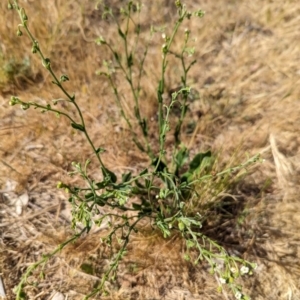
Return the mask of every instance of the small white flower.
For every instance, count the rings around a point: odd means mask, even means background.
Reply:
[[[190,30],[186,28],[185,30],[185,34],[189,35],[190,34]]]
[[[230,271],[234,274],[237,273],[237,269],[233,267],[231,269],[230,267]]]
[[[165,39],[166,39],[166,34],[164,33],[162,33],[162,38]]]
[[[241,274],[247,274],[249,272],[249,268],[245,266],[242,266],[240,270],[241,272]]]
[[[219,278],[220,283],[222,284],[226,284],[226,279],[225,279],[221,277],[222,278]]]
[[[242,297],[242,293],[238,291],[235,293],[235,298],[237,299],[241,299]]]

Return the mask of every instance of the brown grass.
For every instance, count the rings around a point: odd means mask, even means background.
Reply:
[[[232,253],[258,263],[258,268],[252,278],[246,278],[244,283],[253,299],[300,299],[300,220],[298,156],[300,143],[299,68],[300,45],[299,41],[300,1],[229,1],[204,1],[186,1],[189,6],[206,10],[204,20],[191,22],[192,34],[195,38],[197,64],[191,71],[191,86],[200,93],[200,99],[191,104],[189,120],[195,123],[195,132],[185,134],[182,138],[192,151],[207,150],[220,151],[220,165],[236,164],[245,158],[245,153],[262,153],[265,162],[254,169],[231,192],[237,202],[230,207],[230,217],[206,227],[207,234],[215,238]],[[17,95],[24,100],[36,99],[44,103],[61,96],[58,90],[54,89],[48,74],[44,71],[38,58],[30,53],[31,46],[27,37],[17,38],[15,33],[19,21],[16,13],[6,9],[8,3],[1,1],[0,8],[2,17],[0,24],[0,275],[4,283],[8,299],[15,299],[12,290],[27,267],[71,235],[66,195],[55,189],[58,180],[73,180],[66,176],[72,161],[83,161],[92,154],[82,135],[73,132],[67,121],[49,114],[42,115],[33,110],[23,111],[8,105],[10,95]],[[140,170],[148,160],[136,150],[129,138],[125,123],[120,118],[107,82],[94,74],[109,53],[92,42],[100,34],[112,40],[115,36],[113,25],[102,21],[92,1],[19,1],[26,8],[30,26],[47,56],[53,61],[55,72],[68,74],[71,80],[66,88],[74,92],[86,116],[92,137],[97,145],[107,148],[105,162],[113,171]],[[116,283],[107,286],[112,295],[106,299],[230,299],[230,294],[217,294],[215,279],[208,274],[206,264],[194,266],[181,259],[184,247],[182,240],[177,235],[168,241],[146,227],[133,237]],[[81,299],[97,283],[108,260],[107,253],[100,242],[101,232],[96,232],[83,238],[63,251],[45,266],[46,278],[37,285],[25,288],[31,299],[50,299],[56,290],[60,292],[68,299]],[[143,94],[143,113],[150,118],[155,116],[155,97],[162,38],[157,33],[149,50]],[[144,40],[150,24],[171,24],[174,12],[172,1],[164,0],[158,5],[148,1],[141,16]],[[179,84],[176,64],[172,63],[167,75],[167,85],[170,90]],[[20,216],[16,214],[16,199],[26,192],[29,196],[29,202]],[[120,80],[120,91],[128,96],[129,87]],[[8,182],[15,182],[16,189],[7,195]],[[15,68],[14,72],[7,74],[8,62]],[[84,265],[92,270],[90,275],[82,269]],[[38,280],[38,272],[30,280]]]

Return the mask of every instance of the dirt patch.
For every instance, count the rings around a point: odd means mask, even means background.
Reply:
[[[232,188],[230,196],[224,198],[224,205],[211,214],[224,216],[212,227],[206,223],[206,233],[220,242],[230,253],[258,263],[258,268],[253,276],[243,282],[253,299],[300,299],[299,286],[300,229],[298,192],[299,186],[300,115],[299,96],[300,68],[299,20],[300,3],[293,1],[288,2],[226,1],[219,3],[212,1],[186,1],[188,6],[205,10],[207,15],[200,21],[192,21],[191,32],[195,39],[197,65],[191,70],[191,86],[198,95],[190,104],[189,117],[184,127],[183,141],[193,152],[211,150],[219,154],[221,166],[238,164],[249,155],[260,153],[266,161],[250,170],[248,175]],[[19,21],[15,12],[7,11],[7,3],[0,3],[0,11],[3,19],[0,23],[0,92],[0,274],[5,287],[8,299],[14,299],[13,289],[28,266],[53,249],[71,235],[67,196],[55,188],[57,181],[75,180],[67,176],[72,161],[83,161],[92,155],[82,136],[71,129],[67,121],[49,114],[40,114],[33,110],[23,111],[8,105],[10,94],[17,95],[24,100],[36,99],[43,103],[62,96],[54,89],[38,58],[30,54],[31,45],[26,37],[17,38],[15,34]],[[93,42],[99,34],[113,40],[115,32],[110,23],[102,21],[94,3],[87,1],[28,1],[22,1],[30,20],[30,26],[47,56],[52,57],[54,71],[68,74],[71,79],[66,88],[75,92],[79,105],[83,108],[93,140],[107,151],[104,158],[108,166],[117,173],[126,170],[139,170],[147,163],[147,158],[139,153],[129,138],[126,123],[122,121],[107,82],[95,75],[108,53]],[[176,235],[167,241],[147,227],[132,237],[128,253],[121,265],[119,278],[107,287],[111,293],[108,299],[231,299],[230,293],[221,295],[216,291],[215,278],[209,276],[206,264],[194,266],[182,259],[184,244]],[[104,268],[108,263],[107,251],[100,241],[103,232],[98,231],[84,237],[63,251],[45,266],[45,279],[39,280],[39,272],[34,273],[30,281],[40,283],[26,287],[30,299],[50,299],[57,290],[69,299],[80,299],[98,283]],[[153,39],[146,67],[146,78],[143,84],[143,115],[155,119],[157,73],[162,41],[158,33]],[[149,24],[160,26],[175,19],[171,0],[158,4],[145,3],[141,19],[144,42]],[[177,65],[172,60],[166,82],[170,91],[178,86]],[[129,87],[120,80],[120,92],[127,96]],[[19,215],[16,206],[26,200],[27,193],[28,202]],[[94,176],[100,176],[96,167]]]

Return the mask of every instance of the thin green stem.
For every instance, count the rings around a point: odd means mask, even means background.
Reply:
[[[122,63],[120,58],[110,44],[106,43],[105,44],[109,49],[116,59],[118,66],[122,71],[129,85],[134,99],[135,105],[134,109],[136,118],[141,129],[145,140],[147,150],[145,151],[149,156],[152,160],[154,157],[153,150],[152,150],[149,139],[144,127],[146,120],[142,119],[140,111],[139,97],[140,83],[140,79],[139,77],[137,89],[134,86],[132,76],[132,67],[133,53],[129,53],[127,37],[129,28],[130,12],[127,17],[126,28],[125,33],[122,34],[122,38],[124,43],[125,54],[127,67],[124,67]],[[113,82],[113,81],[110,75],[109,78],[110,82],[116,96],[118,106],[121,110],[121,115],[126,121],[130,129],[134,136],[134,141],[137,145],[140,150],[144,147],[141,147],[138,141],[137,134],[134,132],[131,124],[123,109],[117,88]],[[115,17],[114,19],[118,28],[118,32],[122,32],[122,30]],[[141,63],[141,68],[142,68],[147,52],[146,50]]]
[[[81,232],[74,235],[69,239],[61,244],[53,251],[49,254],[44,256],[41,260],[28,267],[20,282],[16,288],[15,292],[16,294],[16,300],[23,300],[24,298],[22,294],[23,294],[23,289],[27,281],[29,276],[31,276],[33,271],[34,271],[41,265],[47,262],[51,258],[71,243],[77,240],[86,230],[86,228],[84,228]]]
[[[247,160],[247,161],[235,167],[231,167],[224,170],[213,175],[211,174],[205,175],[200,178],[194,180],[190,182],[190,185],[193,185],[202,181],[208,179],[215,177],[220,177],[226,174],[232,173],[239,170],[244,169],[246,169],[246,167],[255,163],[255,162],[259,161],[260,157],[260,154],[257,154],[255,155]]]
[[[123,237],[124,241],[122,246],[120,250],[118,252],[112,263],[111,263],[109,268],[105,273],[103,276],[101,281],[97,288],[92,292],[89,294],[85,296],[83,300],[86,300],[102,292],[103,292],[105,283],[109,278],[110,274],[117,269],[119,262],[124,254],[126,248],[129,242],[129,238],[131,234],[131,232],[135,229],[137,224],[145,217],[143,216],[137,219],[133,224],[129,226],[128,231],[125,237]],[[115,234],[115,232],[118,228],[117,229],[111,234]]]
[[[28,28],[27,23],[27,19],[24,18],[25,13],[24,9],[18,6],[17,0],[14,0],[15,6],[17,10],[22,23],[21,25],[25,30],[33,44],[35,51],[41,56],[42,60],[44,66],[49,72],[54,80],[53,84],[56,84],[67,97],[71,103],[75,106],[80,118],[82,127],[87,140],[96,156],[106,175],[108,175],[108,173],[99,153],[95,147],[86,129],[85,124],[84,118],[80,109],[78,105],[75,100],[75,96],[71,96],[65,89],[56,75],[52,69],[51,64],[49,59],[46,59],[41,50],[36,39],[33,36]],[[63,115],[72,120],[72,123],[75,123],[73,119],[66,114],[56,111],[52,109],[52,111],[57,112]]]
[[[165,87],[165,73],[167,65],[167,56],[169,52],[171,46],[173,42],[175,36],[186,15],[186,10],[182,10],[179,18],[176,22],[172,33],[169,39],[167,40],[167,44],[163,46],[163,58],[161,70],[161,77],[158,88],[157,94],[159,107],[158,106],[159,138],[159,143],[160,147],[159,160],[161,161],[164,154],[161,150],[163,147],[165,142],[165,138],[163,134],[163,125],[164,121],[163,112],[163,95]]]

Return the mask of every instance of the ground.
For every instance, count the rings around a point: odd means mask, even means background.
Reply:
[[[190,29],[197,62],[191,70],[189,83],[197,95],[191,104],[184,130],[183,141],[192,152],[209,150],[218,155],[220,167],[237,165],[252,155],[260,153],[263,161],[252,166],[239,182],[226,191],[236,203],[229,208],[230,214],[216,225],[204,229],[231,253],[258,264],[253,276],[245,278],[242,283],[252,299],[300,299],[300,223],[299,214],[300,108],[299,104],[300,88],[299,1],[264,1],[254,0],[192,1],[186,0],[189,10],[203,9],[206,13],[203,19],[194,18],[184,24],[180,32],[183,37],[185,27]],[[76,178],[68,178],[72,161],[84,161],[91,156],[91,150],[81,134],[71,128],[67,120],[31,109],[25,111],[9,105],[10,96],[15,95],[26,101],[34,100],[44,104],[61,97],[61,92],[53,85],[39,58],[31,53],[31,45],[27,36],[17,37],[16,33],[19,22],[17,12],[7,10],[7,2],[2,0],[0,29],[0,274],[8,299],[14,299],[13,289],[18,283],[26,268],[72,235],[67,194],[55,188],[58,181],[76,182]],[[95,9],[96,1],[20,1],[20,5],[25,7],[29,20],[29,25],[45,53],[53,63],[53,69],[70,77],[66,87],[76,98],[86,117],[92,139],[107,150],[103,157],[107,165],[117,174],[129,170],[139,170],[148,163],[147,158],[137,150],[128,135],[126,124],[121,118],[108,82],[95,74],[109,54],[106,48],[95,44],[95,40],[100,34],[112,43],[116,38],[115,28],[110,22],[102,20],[100,11]],[[129,245],[129,251],[120,267],[119,279],[108,287],[110,295],[102,299],[234,299],[229,292],[218,293],[216,279],[208,273],[208,268],[204,263],[195,266],[183,260],[184,243],[178,235],[166,240],[158,233],[145,227],[134,235]],[[108,260],[106,249],[100,243],[101,231],[94,231],[69,246],[46,264],[44,280],[39,278],[39,271],[30,280],[39,282],[25,288],[30,299],[52,299],[57,291],[63,299],[82,299],[98,281]],[[156,91],[163,40],[161,33],[155,33],[152,39],[145,67],[146,75],[143,84],[143,114],[156,123]],[[153,24],[157,29],[165,24],[167,33],[177,14],[173,1],[164,0],[159,4],[144,2],[141,16],[142,44],[147,42],[148,27]],[[171,61],[166,77],[167,93],[180,85],[177,60]],[[127,97],[130,88],[120,79],[118,86],[121,93]],[[116,13],[122,1],[110,1]],[[175,50],[182,40],[176,38]],[[97,177],[98,171],[96,165],[92,171]]]

